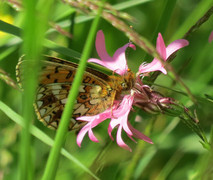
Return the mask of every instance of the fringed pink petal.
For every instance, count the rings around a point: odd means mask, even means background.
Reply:
[[[75,119],[78,120],[85,121],[89,122],[94,120],[95,119],[91,116],[81,116]]]
[[[101,30],[97,32],[96,41],[96,49],[99,56],[101,60],[93,58],[89,59],[88,62],[91,62],[96,63],[105,67],[115,72],[120,75],[122,75],[126,73],[128,69],[128,67],[125,55],[125,51],[128,46],[134,49],[135,49],[135,46],[133,44],[129,43],[120,48],[115,52],[113,57],[109,56],[106,50],[105,44],[105,40],[103,32]]]
[[[111,117],[110,125],[113,130],[119,123],[118,119],[112,118]]]
[[[123,116],[120,121],[120,123],[122,127],[127,134],[128,135],[133,136],[133,134],[130,129],[128,125],[128,115],[130,111],[130,109],[127,109],[127,111]]]
[[[101,60],[95,58],[91,58],[86,61],[90,62],[95,63],[103,66],[107,68],[108,68],[105,62]]]
[[[105,42],[105,38],[102,30],[99,30],[97,33],[96,37],[96,41],[95,46],[96,44],[96,50],[99,56],[103,61],[107,60],[107,61],[111,59],[112,59],[108,54],[106,50]]]
[[[124,149],[128,150],[128,151],[132,152],[131,148],[126,144],[124,142],[121,136],[122,131],[122,127],[119,127],[117,133],[116,140],[118,145]]]
[[[92,139],[93,142],[97,142],[98,143],[99,142],[97,138],[95,136],[91,128],[90,130],[89,128],[88,135],[91,141]]]
[[[180,39],[176,40],[169,44],[166,49],[166,59],[168,59],[170,55],[182,48],[189,45],[189,42],[187,40],[183,39]]]
[[[88,122],[80,131],[77,136],[77,143],[80,148],[81,146],[81,144],[85,135],[86,135],[87,132],[89,137],[92,141],[97,142],[98,142],[98,140],[93,133],[92,128],[96,127],[99,124],[108,118],[112,117],[111,116],[111,108],[110,108],[108,109],[102,113],[99,114],[94,116],[82,116],[77,118],[77,120],[86,121]],[[114,106],[112,107],[117,107],[115,106]]]
[[[162,58],[164,60],[166,60],[166,47],[162,36],[161,33],[159,33],[157,38],[156,49],[159,54]]]
[[[89,123],[85,125],[80,131],[77,136],[77,140],[76,138],[77,144],[80,148],[81,147],[81,143],[82,143],[84,137],[89,130],[90,128],[90,124]]]
[[[114,71],[120,75],[122,75],[126,73],[128,69],[128,67],[125,54],[126,48],[130,47],[134,49],[137,48],[132,44],[129,43],[120,48],[116,50],[116,51],[113,56],[113,61],[114,59],[113,65],[116,67],[118,68]]]
[[[159,60],[155,58],[151,63],[145,65],[143,64],[140,65],[139,70],[140,73],[145,73],[149,72],[160,71],[165,74],[167,74],[167,72],[165,68],[164,68],[162,64]]]
[[[183,39],[180,39],[173,42],[167,47],[166,47],[162,36],[159,32],[158,36],[156,46],[157,51],[164,61],[167,61],[170,55],[178,50],[183,47],[187,46],[189,44],[187,40]],[[156,58],[154,58],[152,62],[148,64],[146,64],[142,63],[139,68],[139,73],[147,73],[155,71],[160,71],[165,74],[167,74],[167,72],[160,60]]]
[[[129,128],[130,128],[134,135],[134,137],[135,137],[139,139],[143,140],[151,144],[153,144],[152,140],[148,137],[146,136],[136,129],[132,127],[132,126],[129,122],[128,124]]]
[[[111,139],[114,141],[114,139],[111,133],[112,133],[113,128],[112,128],[110,124],[109,123],[108,129],[108,133]]]

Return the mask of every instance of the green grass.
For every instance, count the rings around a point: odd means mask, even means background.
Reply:
[[[129,34],[119,24],[115,24],[105,17],[99,18],[96,8],[90,14],[85,14],[76,7],[71,7],[61,1],[32,1],[24,0],[23,5],[23,12],[18,11],[5,1],[0,4],[0,28],[5,34],[0,36],[0,125],[1,129],[0,133],[2,137],[0,141],[0,173],[5,180],[22,179],[108,179],[173,179],[212,179],[212,134],[213,104],[211,98],[213,94],[212,54],[213,43],[208,43],[208,37],[213,28],[212,10],[205,14],[213,5],[211,0],[185,1],[181,0],[177,1],[162,0],[108,1],[119,13],[111,11],[121,22],[127,22],[127,27],[132,24],[133,30],[137,32],[150,48],[155,47],[157,33],[161,32],[167,45],[174,40],[185,37],[189,42],[189,46],[182,49],[171,62],[174,72],[169,72],[167,76],[161,74],[153,84],[153,88],[166,96],[174,98],[187,107],[192,112],[196,111],[202,130],[196,133],[206,135],[205,143],[201,143],[199,137],[185,124],[177,117],[171,117],[164,114],[154,115],[141,111],[136,110],[133,114],[142,116],[142,122],[131,121],[134,127],[150,137],[154,141],[154,146],[138,140],[136,144],[123,137],[133,150],[131,153],[117,146],[116,141],[111,142],[107,134],[108,120],[94,129],[95,134],[101,143],[93,143],[86,136],[80,149],[77,145],[75,132],[67,133],[66,128],[72,112],[72,108],[88,57],[97,57],[94,38],[98,30],[102,29],[105,35],[107,51],[112,55],[116,49],[129,42]],[[47,129],[38,121],[32,106],[37,85],[37,74],[43,54],[60,57],[78,63],[80,70],[71,90],[71,94],[62,117],[60,126],[57,132]],[[138,45],[136,41],[137,51],[127,50],[128,65],[136,73],[139,66],[144,61],[150,62],[153,58],[146,51],[146,47]],[[24,93],[10,85],[15,81],[15,67],[19,58],[24,54],[29,63],[29,68],[25,70]],[[68,32],[72,30],[74,36],[71,40],[49,25],[53,22]],[[6,23],[2,16],[6,14],[12,17],[13,23]],[[110,71],[95,65],[88,65],[94,68],[107,73]],[[177,82],[175,75],[180,78],[190,91],[190,94],[179,80]],[[191,95],[195,98],[196,104],[190,99]],[[133,17],[134,21],[128,21]]]

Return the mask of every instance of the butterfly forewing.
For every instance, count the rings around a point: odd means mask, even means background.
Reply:
[[[56,58],[48,57],[48,59],[43,62],[42,69],[39,80],[39,86],[37,90],[36,99],[34,106],[39,119],[46,125],[51,128],[57,129],[58,125],[60,121],[63,110],[66,103],[69,91],[72,86],[72,84],[78,65],[74,63],[60,59]],[[76,100],[72,117],[70,121],[69,130],[82,128],[85,122],[76,121],[76,118],[82,116],[90,116],[98,114],[102,112],[111,106],[113,102],[116,92],[110,85],[110,79],[107,75],[93,69],[87,68],[83,76],[83,81],[79,89],[79,94]],[[20,81],[21,77],[20,69],[24,61],[20,61],[17,67],[17,80]]]

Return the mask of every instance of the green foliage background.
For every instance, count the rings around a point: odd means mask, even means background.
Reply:
[[[76,132],[71,132],[66,135],[66,141],[64,147],[67,151],[61,155],[55,179],[92,179],[96,178],[105,179],[173,179],[213,179],[213,164],[212,149],[206,150],[199,141],[199,137],[176,117],[171,117],[163,114],[153,115],[140,111],[139,115],[143,118],[141,122],[130,122],[139,130],[150,137],[154,141],[154,146],[140,141],[136,144],[125,137],[125,141],[130,145],[133,151],[129,152],[117,146],[116,142],[112,142],[108,136],[107,129],[109,121],[104,122],[94,130],[101,143],[92,142],[86,136],[80,149],[76,143]],[[165,95],[176,99],[193,112],[195,108],[201,126],[210,140],[213,117],[213,85],[213,52],[212,54],[213,44],[208,42],[208,38],[213,28],[213,18],[211,17],[188,36],[189,46],[180,50],[171,64],[197,100],[197,104],[193,103],[188,95],[183,95],[184,89],[179,83],[174,80],[174,75],[169,71],[168,76],[160,75],[155,82],[154,89]],[[106,1],[117,9],[127,13],[136,19],[130,23],[136,32],[150,41],[155,46],[157,33],[161,32],[167,45],[176,39],[181,39],[184,35],[213,5],[212,0],[142,0],[127,1],[116,0]],[[42,54],[55,56],[74,61],[78,60],[83,50],[92,21],[91,15],[80,12],[61,1],[55,1],[52,6]],[[17,179],[24,170],[20,170],[20,153],[23,149],[20,134],[22,130],[20,125],[24,120],[18,115],[22,113],[22,93],[18,90],[5,83],[4,78],[0,82],[0,179],[10,180]],[[16,82],[15,67],[23,52],[22,35],[16,27],[23,28],[23,12],[27,9],[15,7],[6,1],[2,1],[0,5],[0,20],[4,21],[7,14],[13,21],[10,26],[0,22],[0,30],[6,33],[0,35],[0,68],[6,72]],[[52,142],[46,135],[54,139],[56,132],[48,129],[39,122],[33,112],[30,121],[33,121],[32,135],[29,149],[31,161],[21,159],[29,164],[30,175],[27,179],[42,179]],[[124,33],[112,26],[112,24],[101,18],[97,30],[102,29],[105,35],[107,50],[111,56],[118,48],[130,41]],[[143,61],[149,62],[154,58],[137,46],[136,51],[128,50],[127,56],[129,66],[135,73]],[[50,24],[56,24],[73,35],[72,39],[55,30]],[[90,57],[98,57],[93,42],[92,46],[93,50]],[[41,9],[34,12],[39,16]],[[72,157],[78,158],[76,162]]]

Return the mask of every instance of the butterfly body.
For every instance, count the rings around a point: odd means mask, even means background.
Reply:
[[[39,120],[41,120],[44,124],[53,129],[57,129],[68,97],[69,91],[72,86],[72,83],[74,79],[78,65],[74,63],[64,60],[57,58],[52,57],[48,57],[43,63],[41,73],[39,77],[39,84],[36,95],[34,107]],[[120,99],[123,93],[130,90],[134,84],[134,74],[131,72],[129,72],[123,76],[117,76],[113,75],[109,76],[99,71],[95,70],[91,68],[87,68],[83,76],[83,80],[80,86],[79,90],[79,94],[76,100],[72,117],[70,121],[69,130],[78,129],[85,125],[85,122],[77,121],[76,122],[76,118],[82,116],[91,116],[96,115],[111,107],[112,107],[114,100]],[[22,80],[20,68],[21,70],[24,61],[20,61],[17,66],[17,79],[19,83]]]

